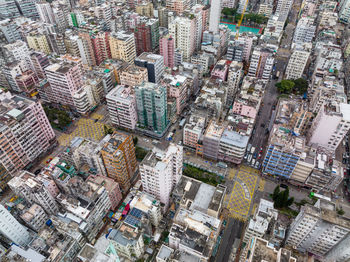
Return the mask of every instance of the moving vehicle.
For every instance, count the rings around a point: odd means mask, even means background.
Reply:
[[[228,166],[226,163],[222,162],[218,162],[217,165],[217,167],[223,168],[227,168]]]

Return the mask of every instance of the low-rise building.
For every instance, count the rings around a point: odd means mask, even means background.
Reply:
[[[288,262],[297,262],[297,259],[292,256],[292,252],[290,250],[283,248],[277,250],[269,245],[269,242],[263,239],[257,237],[253,237],[249,242],[246,248],[241,256],[240,261],[244,262],[265,261]]]
[[[122,194],[119,187],[118,183],[116,182],[112,179],[105,176],[99,175],[90,175],[87,180],[103,186],[106,190],[107,191],[111,206],[111,209],[114,210],[119,204],[122,199]]]
[[[107,190],[103,186],[91,181],[84,182],[80,177],[76,176],[69,179],[67,187],[69,191],[69,195],[65,195],[61,194],[57,196],[57,200],[65,211],[57,214],[58,217],[66,221],[71,221],[77,224],[78,229],[86,238],[89,242],[93,240],[104,225],[104,221],[103,220],[109,210],[110,210],[111,206]]]
[[[12,191],[18,195],[24,198],[28,203],[33,204],[35,203],[39,205],[49,214],[56,214],[58,211],[58,206],[55,200],[44,181],[37,177],[33,174],[25,170],[19,172],[16,176],[11,179],[8,184]]]
[[[128,258],[128,259],[139,258],[143,255],[144,251],[144,244],[143,235],[141,231],[137,227],[124,223],[117,229],[113,229],[108,235],[108,239],[119,255]]]
[[[150,223],[156,227],[158,227],[162,218],[161,205],[159,200],[157,200],[149,194],[144,192],[139,191],[134,197],[130,203],[130,208],[136,208],[136,209],[141,211],[147,215],[150,222]]]
[[[273,202],[264,199],[260,199],[260,202],[258,208],[255,213],[253,218],[250,219],[247,227],[245,231],[243,241],[247,244],[248,244],[250,240],[254,237],[264,238],[265,234],[266,234],[268,229],[273,223],[273,222],[277,220],[278,216],[278,212],[275,208],[274,210]]]
[[[183,144],[194,149],[196,149],[198,142],[200,139],[203,133],[206,124],[205,117],[199,116],[201,115],[196,115],[192,114],[189,120],[185,125],[183,131]]]
[[[177,186],[174,190],[172,194],[174,201],[181,207],[190,210],[197,210],[201,212],[216,218],[219,218],[222,208],[224,198],[226,191],[226,187],[222,185],[215,187],[191,178],[183,176]]]
[[[240,164],[242,162],[246,149],[249,140],[249,136],[243,135],[235,131],[234,131],[232,127],[228,126],[224,131],[221,136],[219,144],[218,159],[224,161],[236,164]]]
[[[221,220],[203,213],[197,210],[187,210],[183,208],[179,208],[176,215],[175,214],[174,223],[170,229],[169,240],[169,246],[174,249],[188,253],[196,257],[199,261],[202,260],[207,261],[210,257],[213,251],[219,233],[219,229],[221,225]]]
[[[21,218],[28,226],[29,227],[37,232],[44,226],[48,219],[48,217],[44,211],[44,209],[40,206],[36,204],[32,204],[31,207],[24,212],[22,213]]]
[[[147,82],[148,80],[148,73],[146,68],[137,66],[135,65],[130,65],[120,73],[120,84],[123,85],[134,87],[135,86],[142,84],[142,82]]]

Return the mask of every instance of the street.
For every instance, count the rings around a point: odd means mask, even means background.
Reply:
[[[217,254],[215,260],[217,262],[224,262],[229,261],[231,255],[232,249],[233,244],[236,238],[241,238],[241,236],[244,224],[243,222],[232,218],[229,218],[226,226],[221,242],[218,253]]]

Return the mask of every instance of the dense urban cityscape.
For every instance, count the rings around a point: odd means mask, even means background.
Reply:
[[[349,148],[350,106],[350,0],[66,0],[0,0],[0,261],[9,262],[229,262],[350,262],[350,152]]]

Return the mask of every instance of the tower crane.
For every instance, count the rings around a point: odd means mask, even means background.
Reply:
[[[236,27],[236,34],[235,39],[237,40],[239,36],[239,32],[241,24],[242,23],[245,12],[248,5],[248,1],[250,0],[246,0],[243,11]]]

